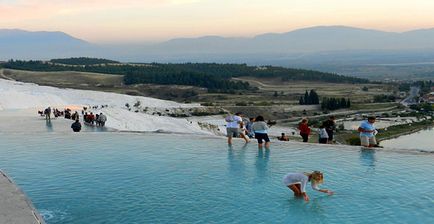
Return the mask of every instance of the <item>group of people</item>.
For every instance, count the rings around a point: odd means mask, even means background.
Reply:
[[[42,111],[38,111],[38,115],[39,114],[46,117],[44,118],[48,121],[52,120],[51,119],[51,113],[52,115],[53,113],[56,118],[62,116],[66,119],[70,119],[74,121],[71,127],[74,132],[80,132],[82,127],[81,123],[80,122],[80,116],[78,112],[76,110],[73,114],[71,110],[72,109],[67,108],[63,111],[59,111],[58,109],[51,109],[51,107],[47,107]],[[88,124],[104,127],[107,120],[107,116],[102,113],[96,114],[94,116],[93,112],[87,113],[87,107],[83,107],[82,113],[84,122]],[[101,105],[101,108],[108,107],[107,105]],[[96,105],[95,107],[91,107],[94,108],[98,108]]]
[[[270,139],[268,133],[269,127],[263,116],[260,115],[255,118],[246,119],[241,112],[238,112],[233,115],[229,115],[224,119],[227,123],[226,127],[228,142],[230,146],[232,143],[232,138],[238,136],[244,139],[246,143],[250,142],[250,138],[256,138],[258,142],[258,147],[262,148],[265,144],[265,148],[269,148],[270,144]]]
[[[48,107],[46,108],[42,111],[38,111],[38,114],[45,117],[46,120],[49,121],[51,120],[51,114],[53,113],[56,118],[63,115],[63,112],[59,111],[60,110],[54,109],[52,111],[51,107]]]
[[[336,125],[335,120],[336,120],[335,116],[330,116],[326,121],[322,122],[318,129],[318,143],[323,144],[332,144],[334,140],[334,132],[336,128]],[[310,134],[311,134],[311,129],[308,124],[308,119],[301,119],[303,120],[299,123],[298,128],[300,131],[300,136],[302,137],[303,141],[304,142],[308,142]]]
[[[228,142],[231,146],[233,137],[242,137],[247,144],[251,138],[257,139],[259,147],[263,147],[265,142],[265,147],[269,149],[270,143],[270,139],[268,135],[269,125],[261,115],[254,118],[247,119],[241,112],[238,112],[233,115],[229,114],[225,119],[227,123],[226,127]],[[377,132],[374,125],[376,118],[374,117],[368,117],[368,119],[362,122],[359,128],[361,145],[365,147],[377,147],[378,145],[375,136]],[[328,119],[322,122],[318,129],[318,144],[334,144],[334,133],[336,129],[336,117],[331,115]],[[300,136],[301,136],[304,142],[308,142],[311,134],[311,129],[308,123],[308,119],[302,119],[298,126]],[[280,141],[289,141],[289,137],[282,133],[282,135],[276,139]]]
[[[93,114],[93,112],[90,112],[89,115],[86,111],[83,116],[84,122],[88,123],[89,124],[104,127],[105,125],[106,120],[107,122],[107,118],[103,113],[97,114]]]
[[[362,121],[357,131],[360,133],[360,140],[361,146],[372,148],[370,147],[379,147],[375,137],[378,132],[376,129],[374,124],[377,117],[371,116],[366,119],[367,120]],[[328,120],[324,121],[319,127],[318,132],[319,140],[317,141],[321,144],[332,144],[334,140],[334,130],[336,129],[335,116],[330,116]],[[303,139],[303,142],[308,142],[309,135],[311,130],[308,125],[308,119],[303,119],[299,126],[300,134]]]
[[[92,125],[96,124],[96,126],[99,126],[104,127],[107,120],[107,118],[103,113],[97,114],[94,115],[93,112],[90,112],[89,114],[83,110],[82,112],[83,116],[83,119],[85,123]],[[82,127],[80,122],[79,119],[76,119],[74,123],[71,126],[72,130],[75,132],[80,132]],[[78,113],[76,111],[77,115],[78,117]]]
[[[268,125],[265,121],[263,116],[260,115],[255,118],[250,118],[249,120],[243,119],[243,113],[239,112],[232,115],[228,115],[225,119],[226,122],[228,143],[230,146],[232,143],[232,138],[239,136],[244,139],[247,144],[250,140],[248,138],[253,136],[257,139],[259,148],[262,148],[265,141],[265,148],[269,148],[270,144],[270,140],[268,134],[269,129]],[[312,189],[331,195],[335,193],[330,190],[326,189],[321,189],[317,186],[323,183],[323,174],[319,171],[315,171],[310,173],[289,173],[283,177],[283,182],[289,189],[293,191],[295,197],[303,197],[306,202],[310,200],[305,188],[308,182],[311,182]]]

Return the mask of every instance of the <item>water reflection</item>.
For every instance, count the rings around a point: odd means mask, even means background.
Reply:
[[[228,168],[230,173],[234,174],[234,176],[240,176],[244,175],[245,169],[245,157],[246,153],[247,145],[246,143],[240,150],[234,149],[232,145],[228,145]]]
[[[294,212],[295,213],[303,217],[304,216],[310,216],[310,214],[315,214],[315,219],[313,223],[319,223],[326,218],[327,211],[325,209],[323,205],[328,202],[330,201],[329,197],[331,196],[322,195],[324,196],[311,197],[309,202],[303,201],[305,200],[301,197],[293,197],[291,193],[290,199],[288,200],[288,204],[286,214],[286,220],[289,221],[289,220],[293,221]]]
[[[51,122],[51,120],[47,119],[46,122],[46,128],[48,132],[53,132],[53,126]]]
[[[259,148],[258,151],[256,158],[255,165],[257,172],[257,181],[261,182],[265,181],[267,177],[267,173],[268,169],[267,168],[270,156],[270,150],[268,149],[263,150],[262,148]]]
[[[371,170],[375,170],[376,162],[377,160],[375,155],[376,151],[372,149],[362,149],[360,152],[360,161],[362,166],[368,167],[368,171]]]

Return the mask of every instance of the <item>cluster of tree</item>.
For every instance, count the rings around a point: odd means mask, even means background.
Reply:
[[[79,57],[72,57],[74,58],[55,59],[50,60],[50,62],[59,64],[70,65],[90,65],[107,64],[114,63],[112,64],[119,63],[121,62],[105,59],[99,58]]]
[[[292,80],[317,81],[336,83],[368,83],[368,80],[329,73],[299,69],[294,69],[270,66],[259,67],[255,66],[248,66],[245,64],[227,64],[205,63],[165,64],[154,63],[148,64],[109,64],[117,62],[111,60],[83,58],[73,58],[69,59],[54,59],[49,62],[39,61],[26,61],[12,60],[5,63],[4,67],[14,69],[37,71],[72,71],[102,73],[124,75],[125,84],[155,83],[160,84],[167,84],[190,85],[208,88],[212,91],[216,90],[223,91],[243,90],[252,89],[246,82],[232,81],[229,79],[243,76],[267,78],[268,77],[275,77],[280,78],[284,81]],[[100,62],[110,63],[105,64]]]
[[[432,80],[428,80],[430,81],[417,81],[416,84],[418,86],[421,88],[421,95],[427,94],[427,93],[431,92],[432,87],[434,87],[434,82],[433,84]]]
[[[340,98],[342,99],[336,98],[323,98],[322,102],[321,103],[321,108],[324,110],[335,110],[345,108],[350,108],[351,106],[351,104],[350,99]]]
[[[374,102],[377,103],[391,102],[395,102],[396,98],[394,95],[387,95],[381,94],[383,95],[375,95],[374,98]]]
[[[197,86],[207,88],[211,92],[230,92],[233,90],[247,90],[251,89],[251,88],[248,82],[236,81],[231,81],[227,79],[220,79],[214,76],[202,73],[186,72],[166,72],[162,73],[157,71],[153,72],[148,72],[144,73],[132,72],[127,73],[124,77],[124,81],[126,85],[141,83],[150,83],[166,85],[173,84],[180,85],[184,85]]]
[[[411,105],[410,107],[411,109],[419,111],[428,112],[434,111],[434,106],[428,103],[421,103],[423,104],[419,104]]]
[[[306,89],[305,95],[300,97],[299,102],[300,105],[316,105],[320,103],[318,94],[317,94],[315,90],[311,89],[309,93]]]
[[[411,83],[400,83],[398,86],[399,91],[404,92],[406,92],[410,91]]]

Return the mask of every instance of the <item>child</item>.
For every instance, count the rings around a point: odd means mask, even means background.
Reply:
[[[329,137],[327,132],[324,126],[325,125],[321,125],[319,128],[319,143],[322,144],[327,144],[328,139]]]

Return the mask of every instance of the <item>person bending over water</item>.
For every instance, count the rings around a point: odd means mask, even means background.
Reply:
[[[317,186],[321,184],[322,184],[324,180],[323,175],[324,174],[319,171],[315,171],[311,173],[289,173],[283,177],[283,183],[290,189],[294,192],[294,196],[299,197],[303,197],[305,201],[309,201],[309,198],[305,190],[306,186],[308,182],[311,182],[312,189],[331,195],[335,193],[334,192],[330,190],[326,189],[321,189]]]

